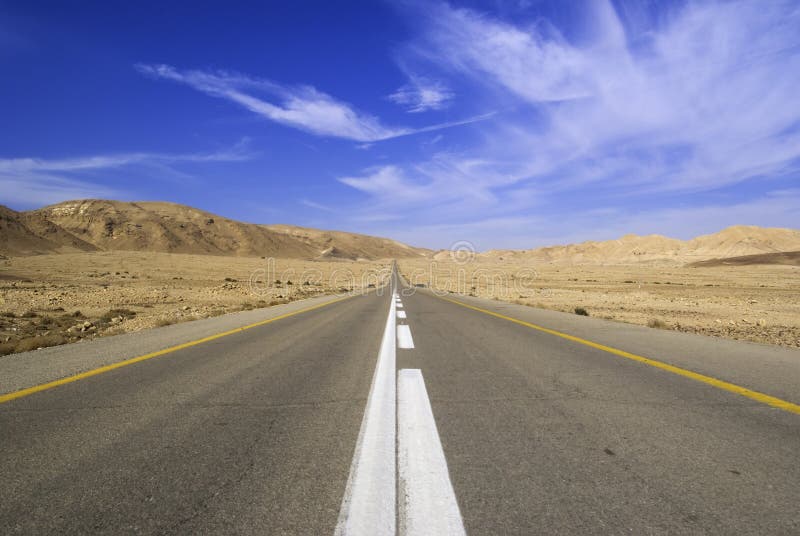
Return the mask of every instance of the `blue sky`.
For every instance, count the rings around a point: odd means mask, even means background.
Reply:
[[[0,2],[0,202],[19,210],[82,197],[174,201],[253,223],[283,223],[377,234],[436,249],[467,239],[482,249],[541,245],[651,233],[687,238],[735,224],[798,227],[800,216],[800,2],[516,1],[488,2],[199,2],[190,4],[131,2]]]

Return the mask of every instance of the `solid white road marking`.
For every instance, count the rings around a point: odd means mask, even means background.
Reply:
[[[394,536],[396,531],[396,360],[395,303],[391,302],[390,308],[366,407],[335,532],[337,536],[363,535],[368,536]]]
[[[402,319],[407,319],[406,312],[401,310],[396,312],[397,316],[397,318]]]
[[[398,507],[399,535],[466,535],[462,519],[453,488],[421,371],[417,369],[403,369],[398,372],[397,385],[398,404],[397,411],[399,499]]]
[[[406,325],[397,325],[397,343],[399,348],[404,349],[414,349],[414,344],[410,328],[410,326]]]

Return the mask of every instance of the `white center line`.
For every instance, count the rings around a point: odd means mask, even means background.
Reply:
[[[399,534],[411,536],[422,535],[466,535],[462,519],[450,478],[444,453],[441,444],[422,374],[419,369],[401,369],[398,374],[397,382],[398,474],[399,501],[398,506]]]
[[[421,371],[417,369],[404,369],[396,373],[396,349],[414,349],[410,326],[396,323],[398,318],[406,319],[406,312],[396,310],[403,305],[390,300],[390,307],[376,366],[335,531],[336,536],[392,536],[399,534],[404,536],[441,535],[466,536]]]
[[[414,344],[410,328],[410,326],[406,325],[397,325],[397,342],[398,348],[405,349],[414,349]]]
[[[393,301],[390,308],[368,399],[358,438],[347,484],[335,532],[336,536],[394,536],[396,532],[396,385],[395,376],[396,364],[395,309]]]

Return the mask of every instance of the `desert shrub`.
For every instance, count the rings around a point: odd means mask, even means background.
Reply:
[[[6,355],[10,354],[14,352],[17,344],[16,342],[5,342],[0,344],[0,356]]]
[[[13,312],[9,311],[5,311],[5,312],[0,313],[0,317],[1,316],[9,318],[15,318],[16,316],[17,315]]]
[[[52,334],[50,335],[45,335],[32,337],[21,340],[16,346],[15,352],[24,352],[34,350],[38,348],[42,348],[60,345],[66,343],[67,341],[61,334]]]
[[[581,307],[577,307],[573,310],[576,315],[585,316],[589,316],[588,312],[585,308]]]
[[[34,311],[31,310],[27,311],[20,316],[23,318],[34,318],[38,316],[38,314]]]
[[[101,316],[101,320],[109,320],[115,317],[132,318],[130,317],[136,316],[137,312],[129,309],[121,308],[114,308],[105,313]]]
[[[647,325],[651,328],[662,329],[667,329],[668,327],[667,323],[660,319],[654,318],[653,318],[648,321]]]
[[[118,335],[122,334],[126,332],[124,328],[122,326],[119,326],[106,330],[104,334],[107,336],[111,336]]]
[[[229,277],[227,277],[223,279],[225,280],[223,281],[228,282],[237,282],[237,279]]]
[[[48,315],[45,315],[39,318],[39,325],[44,326],[51,326],[55,324],[56,324],[56,322],[54,318]]]

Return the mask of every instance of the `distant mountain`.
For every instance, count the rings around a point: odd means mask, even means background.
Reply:
[[[65,202],[29,212],[17,212],[0,205],[0,254],[13,256],[63,252],[127,250],[241,256],[266,256],[314,259],[345,259],[428,258],[447,261],[451,252],[417,248],[389,239],[337,231],[328,231],[285,225],[262,225],[239,222],[184,205],[162,202],[126,202],[103,200],[79,200]],[[800,230],[749,226],[733,226],[719,232],[684,241],[659,235],[627,235],[617,240],[595,241],[525,250],[491,250],[477,255],[477,260],[566,265],[594,264],[599,265],[642,263],[679,265],[716,259],[723,264],[726,258],[800,251]],[[745,260],[728,263],[732,265],[748,264]],[[786,264],[786,259],[778,256],[772,259]]]
[[[763,265],[767,264],[776,265],[800,266],[800,251],[794,251],[792,252],[785,252],[761,254],[709,259],[711,260],[693,262],[690,266],[699,267],[728,266],[740,266]]]
[[[146,251],[241,256],[271,256],[289,258],[368,259],[415,257],[425,256],[430,251],[413,247],[388,239],[335,231],[322,231],[282,225],[262,225],[239,222],[187,206],[163,202],[126,202],[102,200],[81,200],[65,202],[29,212],[17,212],[0,206],[0,253],[7,255],[23,255],[77,251]]]
[[[0,254],[10,255],[51,253],[56,252],[81,251],[92,251],[98,249],[92,245],[80,239],[39,215],[34,213],[19,213],[0,205]]]
[[[800,250],[800,230],[751,226],[733,226],[716,233],[702,236],[686,241],[655,235],[640,236],[630,234],[616,240],[604,241],[589,241],[577,244],[546,247],[528,250],[491,250],[478,255],[479,259],[550,264],[576,265],[581,264],[604,265],[641,263],[664,264],[683,264],[712,259],[778,253]]]

